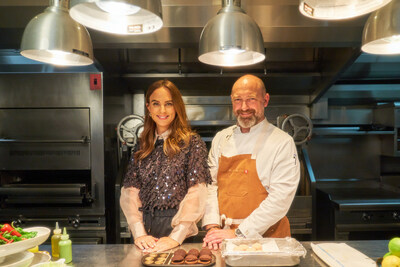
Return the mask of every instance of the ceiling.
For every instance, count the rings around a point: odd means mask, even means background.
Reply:
[[[313,104],[323,97],[333,84],[399,83],[400,57],[378,57],[360,53],[361,38],[363,27],[368,15],[354,19],[341,21],[320,21],[307,18],[301,15],[298,10],[298,0],[242,0],[242,7],[258,24],[263,35],[266,52],[266,60],[259,64],[243,68],[219,68],[203,64],[198,61],[198,42],[202,29],[209,19],[216,15],[221,6],[221,0],[162,0],[164,28],[154,34],[137,36],[124,36],[108,34],[88,29],[93,42],[95,59],[104,69],[106,75],[121,77],[134,87],[148,86],[150,79],[158,79],[162,77],[178,80],[185,86],[196,88],[216,86],[217,90],[210,90],[209,94],[218,94],[218,88],[230,88],[233,80],[243,73],[253,73],[265,79],[270,94],[306,96],[306,104]],[[32,17],[40,13],[48,6],[48,0],[0,0],[0,49],[13,49],[17,56],[24,28]],[[187,94],[198,94],[198,90],[194,89]]]

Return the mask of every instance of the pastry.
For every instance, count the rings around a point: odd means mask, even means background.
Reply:
[[[211,262],[212,256],[207,254],[203,254],[202,256],[201,254],[198,260],[198,263],[205,264],[209,264]]]
[[[183,264],[185,259],[184,256],[183,256],[179,254],[177,256],[175,253],[171,260],[171,263],[174,264]]]
[[[259,243],[255,243],[252,245],[252,249],[253,248],[258,251],[261,251],[262,249],[262,245]]]
[[[182,255],[184,258],[186,255],[186,251],[183,249],[177,249],[174,253],[174,255]]]
[[[239,246],[235,246],[233,249],[233,251],[241,251]]]
[[[199,256],[203,255],[207,255],[211,256],[212,254],[211,250],[207,248],[205,248],[201,249],[201,251],[199,252]]]
[[[241,251],[246,251],[248,249],[248,245],[244,244],[240,244],[242,245],[239,245]]]
[[[188,264],[196,264],[198,261],[198,257],[192,254],[188,254],[185,258],[185,263]]]
[[[188,255],[192,255],[196,256],[196,259],[199,255],[199,251],[198,250],[193,248],[194,249],[190,249],[188,252]]]

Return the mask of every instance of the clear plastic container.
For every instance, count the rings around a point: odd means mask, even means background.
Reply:
[[[306,253],[306,249],[294,238],[273,238],[251,239],[241,239],[237,238],[235,239],[227,239],[223,241],[222,255],[225,259],[225,263],[231,266],[293,266],[300,263],[300,257],[305,257]]]

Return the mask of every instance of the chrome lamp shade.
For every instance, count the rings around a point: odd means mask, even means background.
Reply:
[[[70,14],[73,19],[82,24],[90,28],[100,31],[111,33],[129,35],[147,34],[155,32],[162,28],[163,24],[162,17],[162,9],[160,0],[70,0]]]
[[[372,13],[365,24],[362,37],[362,51],[373,54],[389,55],[396,54],[400,54],[400,0],[393,0],[390,4]]]
[[[21,44],[21,54],[25,57],[42,62],[55,65],[68,66],[81,66],[93,64],[93,51],[91,39],[89,34],[85,27],[74,21],[70,16],[63,0],[53,0],[45,11],[35,17],[29,22],[24,31]]]
[[[363,15],[374,11],[388,4],[392,0],[300,0],[299,10],[304,16],[315,19],[326,20],[336,20],[347,19]]]
[[[240,7],[240,1],[228,0],[223,0],[222,8],[215,17],[210,20],[203,29],[200,37],[199,46],[199,61],[206,64],[224,67],[235,67],[255,64],[265,59],[263,38],[260,29],[253,19],[246,14]]]

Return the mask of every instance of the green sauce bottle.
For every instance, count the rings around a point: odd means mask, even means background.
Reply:
[[[59,254],[60,258],[64,258],[65,259],[65,263],[70,263],[72,260],[72,243],[70,239],[69,240],[69,236],[66,231],[66,230],[65,226],[63,229],[63,233],[61,236],[61,240],[59,243]]]
[[[53,229],[53,234],[51,238],[52,253],[52,257],[55,258],[59,258],[59,242],[61,238],[61,230],[59,227],[58,222],[56,222],[56,225],[54,231]]]

